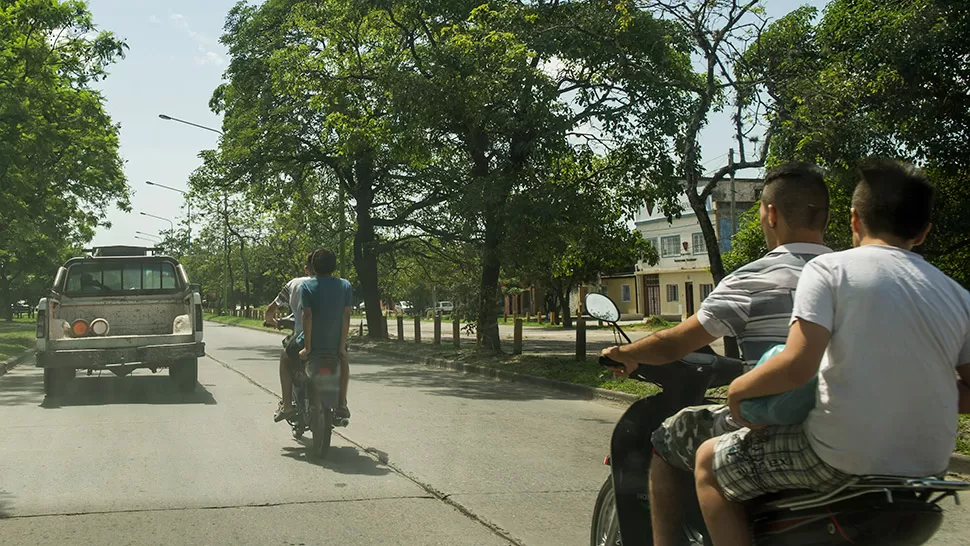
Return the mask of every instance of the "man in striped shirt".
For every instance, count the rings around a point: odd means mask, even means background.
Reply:
[[[738,339],[743,359],[756,362],[769,347],[786,342],[793,305],[793,296],[802,268],[812,257],[832,251],[823,245],[823,234],[828,218],[829,196],[822,174],[816,167],[801,163],[789,163],[770,170],[766,175],[760,209],[760,218],[769,253],[724,278],[703,302],[698,312],[679,325],[628,345],[608,348],[601,354],[624,365],[617,373],[627,376],[641,364],[662,365],[675,361],[708,345],[719,337],[732,336]],[[728,419],[731,410],[722,405],[686,408],[667,420],[653,434],[651,439],[657,456],[653,457],[650,474],[650,503],[655,545],[678,544],[682,523],[681,491],[690,484],[697,448],[706,440],[739,427]]]

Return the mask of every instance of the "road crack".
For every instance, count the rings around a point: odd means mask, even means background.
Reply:
[[[513,546],[527,546],[524,542],[514,537],[507,531],[495,523],[480,515],[458,502],[450,498],[452,494],[447,494],[437,489],[429,483],[424,482],[418,477],[390,462],[386,453],[373,447],[364,446],[346,436],[335,429],[334,434],[393,471],[400,476],[410,481],[428,493],[433,497],[454,509],[469,519],[483,526]],[[280,395],[261,384],[252,377],[207,353],[206,357],[241,376],[248,382],[277,399],[281,399]]]

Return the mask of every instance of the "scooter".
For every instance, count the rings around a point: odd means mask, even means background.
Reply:
[[[892,546],[912,546],[924,544],[938,531],[943,519],[942,500],[951,497],[959,504],[958,492],[970,489],[970,483],[932,478],[918,479],[889,476],[862,476],[854,478],[837,490],[825,494],[804,490],[785,491],[753,499],[745,506],[756,546],[824,546],[842,544]],[[648,546],[653,545],[649,493],[649,470],[653,453],[650,435],[665,419],[687,406],[716,403],[704,395],[710,389],[727,385],[744,371],[744,361],[720,356],[708,349],[663,366],[641,365],[630,377],[636,380],[657,384],[663,391],[637,401],[627,409],[614,429],[609,456],[604,460],[611,470],[597,497],[593,513],[590,546]],[[684,503],[683,546],[711,546],[711,542],[702,516],[694,487],[688,485],[683,492]],[[629,344],[630,339],[618,324],[620,313],[614,302],[603,294],[589,294],[585,301],[588,315],[610,324]],[[615,367],[623,365],[601,357],[600,365]]]
[[[336,357],[301,361],[299,366],[291,366],[291,373],[293,380],[292,392],[296,409],[296,416],[287,419],[295,439],[301,440],[306,430],[310,430],[312,437],[309,454],[322,459],[330,448],[333,428],[337,426],[347,426],[349,420],[336,416],[334,410],[338,407],[340,383],[340,368],[339,361]],[[292,333],[296,320],[292,314],[277,321],[277,329],[288,328]]]

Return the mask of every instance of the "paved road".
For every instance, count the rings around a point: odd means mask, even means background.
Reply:
[[[271,423],[278,389],[275,364],[280,336],[208,323],[206,332],[209,356],[201,361],[199,392],[191,396],[174,393],[166,377],[143,372],[122,382],[112,377],[81,377],[59,404],[43,400],[40,372],[30,367],[17,367],[0,380],[0,519],[0,535],[4,544],[301,544],[500,545],[557,546],[586,544],[592,502],[606,472],[602,464],[605,443],[621,410],[557,393],[355,354],[351,395],[352,422],[323,464],[310,463],[284,426]],[[933,545],[965,545],[970,525],[967,511],[960,511]]]

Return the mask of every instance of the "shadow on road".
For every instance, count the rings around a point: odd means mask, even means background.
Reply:
[[[13,495],[8,492],[4,490],[0,490],[0,520],[10,518],[12,514],[12,502]]]
[[[198,404],[213,405],[217,403],[210,391],[198,383],[194,393],[181,393],[167,375],[145,376],[130,376],[122,378],[102,375],[101,377],[78,377],[70,385],[65,394],[52,397],[46,397],[40,407],[53,410],[60,407],[121,404]]]
[[[288,446],[284,447],[282,455],[286,457],[304,462],[343,474],[382,476],[389,473],[390,469],[366,454],[361,453],[355,446],[331,446],[325,458],[321,459],[307,456],[307,450],[313,441],[308,438],[298,440],[302,447]]]
[[[352,371],[351,382],[363,382],[395,387],[421,390],[423,392],[436,395],[485,400],[506,400],[519,401],[553,399],[560,400],[582,399],[577,396],[548,389],[502,381],[445,370],[428,369],[420,365],[410,365],[391,368],[385,371],[353,375]]]

